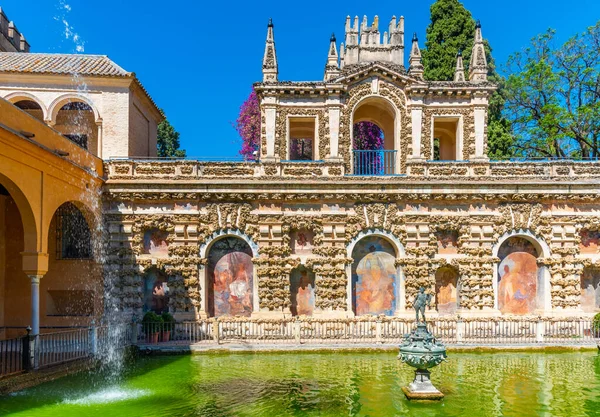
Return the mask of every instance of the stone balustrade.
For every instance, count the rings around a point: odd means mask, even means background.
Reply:
[[[106,170],[109,180],[185,180],[221,178],[257,178],[264,179],[279,178],[283,179],[306,178],[314,179],[323,178],[348,178],[357,179],[361,176],[348,176],[349,171],[343,162],[284,162],[272,163],[250,162],[210,162],[187,160],[146,160],[127,159],[106,161]],[[536,161],[514,162],[506,161],[490,162],[446,161],[410,162],[406,163],[406,173],[392,177],[396,180],[434,180],[462,179],[490,181],[521,178],[560,181],[567,181],[600,177],[600,161]]]

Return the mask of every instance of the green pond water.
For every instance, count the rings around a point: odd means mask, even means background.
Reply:
[[[0,415],[23,416],[273,416],[576,416],[600,416],[600,355],[592,351],[556,353],[450,353],[449,361],[432,371],[432,382],[447,395],[442,402],[412,403],[407,401],[400,388],[413,378],[413,370],[397,361],[395,352],[377,353],[241,353],[186,356],[145,357],[138,360],[115,379],[102,372],[85,373],[67,377],[0,398]]]

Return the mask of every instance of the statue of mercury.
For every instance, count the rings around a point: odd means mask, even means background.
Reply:
[[[426,306],[430,303],[432,297],[431,294],[426,294],[424,288],[420,287],[419,291],[416,296],[414,302],[414,306],[416,313],[416,319],[417,325],[419,322],[419,312],[420,312],[424,323],[426,322],[425,313]]]

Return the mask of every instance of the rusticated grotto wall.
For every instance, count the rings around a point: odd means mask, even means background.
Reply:
[[[336,316],[353,315],[348,306],[349,265],[353,262],[347,248],[359,235],[380,234],[393,236],[403,248],[395,261],[404,274],[403,305],[409,310],[416,292],[422,286],[435,296],[435,272],[443,266],[457,271],[459,283],[458,302],[459,314],[496,315],[494,273],[500,260],[496,255],[500,239],[510,235],[523,236],[548,248],[549,252],[537,257],[538,265],[549,270],[550,300],[552,310],[543,314],[580,314],[580,279],[585,267],[600,267],[600,254],[581,252],[581,231],[600,231],[600,205],[595,195],[572,195],[567,202],[563,195],[461,195],[429,196],[412,195],[396,199],[392,196],[341,194],[313,197],[305,194],[255,194],[231,193],[217,194],[158,192],[107,192],[105,196],[105,220],[109,243],[106,271],[116,278],[115,294],[123,311],[141,316],[143,304],[142,286],[145,271],[153,267],[166,272],[170,289],[169,310],[182,318],[197,318],[206,314],[206,278],[207,250],[214,239],[229,235],[242,236],[254,246],[255,314],[290,315],[290,272],[301,264],[315,273],[315,314]],[[163,255],[145,254],[143,248],[144,232],[152,228],[166,232],[168,249]],[[297,254],[298,243],[291,240],[300,232],[311,237],[310,250]],[[441,249],[439,236],[455,236],[452,251]]]

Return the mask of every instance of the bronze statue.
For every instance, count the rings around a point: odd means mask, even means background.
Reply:
[[[420,311],[424,323],[426,322],[425,313],[426,306],[430,303],[432,297],[431,294],[426,294],[424,288],[420,286],[419,292],[416,296],[414,302],[414,306],[416,313],[416,322],[419,323],[419,313]]]

